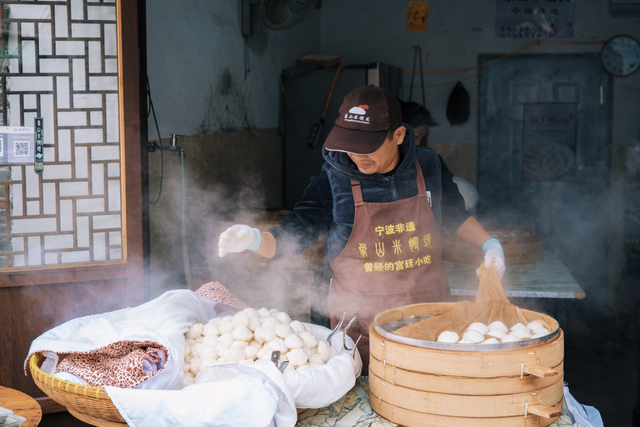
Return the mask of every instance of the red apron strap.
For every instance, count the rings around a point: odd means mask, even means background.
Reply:
[[[351,179],[352,192],[355,206],[362,206],[363,204],[363,199],[361,187],[360,182],[355,180]]]
[[[423,174],[419,163],[417,159],[415,160],[416,172],[416,180],[418,192],[419,197],[426,197],[426,187]]]

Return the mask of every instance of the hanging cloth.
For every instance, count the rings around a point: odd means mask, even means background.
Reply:
[[[468,121],[470,114],[470,98],[468,93],[461,82],[458,81],[451,93],[448,102],[446,110],[446,116],[451,126],[463,124]]]

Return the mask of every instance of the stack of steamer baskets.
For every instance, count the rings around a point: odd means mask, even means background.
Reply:
[[[397,335],[393,331],[414,322],[451,311],[455,303],[432,303],[411,305],[386,311],[378,315],[370,327],[370,364],[369,368],[370,404],[377,413],[395,423],[410,427],[426,426],[433,427],[497,427],[516,426],[537,427],[549,425],[561,415],[563,402],[563,375],[564,337],[556,319],[536,312],[551,328],[552,332],[541,338],[501,344],[456,344],[418,340]],[[533,312],[522,310],[525,315]]]

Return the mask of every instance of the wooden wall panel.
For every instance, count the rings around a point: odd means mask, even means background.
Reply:
[[[11,306],[16,308],[10,321],[12,338],[12,349],[8,365],[3,365],[0,370],[10,377],[6,386],[22,391],[34,397],[40,397],[45,395],[37,387],[30,376],[25,376],[23,372],[23,364],[29,350],[32,341],[40,335],[50,329],[74,318],[116,310],[128,306],[127,302],[128,288],[126,280],[100,280],[96,281],[22,287],[5,288],[1,291],[8,291]],[[5,366],[9,367],[8,371]]]
[[[10,387],[11,379],[11,372],[2,367],[10,366],[13,352],[11,324],[11,319],[13,315],[10,298],[10,288],[0,288],[0,312],[2,316],[0,323],[0,385]]]

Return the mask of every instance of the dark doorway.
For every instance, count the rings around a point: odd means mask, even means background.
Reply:
[[[508,58],[481,69],[479,84],[479,133],[478,188],[480,196],[478,207],[479,218],[486,224],[534,228],[539,230],[549,249],[560,257],[591,300],[606,289],[609,218],[607,206],[609,197],[611,144],[610,136],[611,78],[603,69],[598,56],[593,54],[574,55],[524,55]],[[480,56],[480,63],[496,58],[492,56]]]

